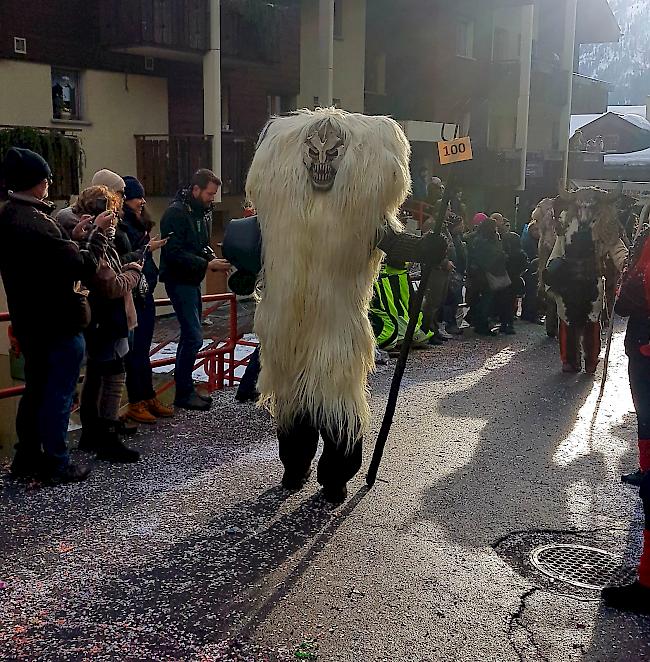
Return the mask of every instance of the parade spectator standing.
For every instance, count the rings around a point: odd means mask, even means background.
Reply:
[[[470,262],[473,268],[473,278],[475,282],[477,300],[472,310],[472,323],[478,335],[495,335],[490,325],[490,316],[493,310],[499,318],[501,332],[508,334],[514,333],[513,321],[514,313],[511,303],[510,289],[512,282],[507,271],[507,257],[497,230],[494,219],[486,217],[480,224],[470,247]]]
[[[202,345],[203,339],[201,324],[202,311],[201,294],[201,284],[208,270],[215,271],[228,271],[230,266],[227,261],[216,257],[210,245],[210,222],[213,203],[222,181],[210,170],[201,169],[195,173],[189,187],[178,192],[176,197],[161,219],[161,234],[168,242],[161,251],[160,279],[164,284],[177,316],[181,332],[175,364],[175,379],[176,387],[175,406],[192,410],[208,410],[211,404],[211,398],[196,393],[192,377],[196,357]]]
[[[136,422],[148,424],[156,423],[157,418],[165,418],[173,416],[173,408],[167,406],[158,400],[153,385],[153,378],[149,355],[154,333],[156,313],[154,297],[154,291],[158,281],[158,268],[152,255],[165,245],[166,241],[150,235],[153,225],[146,212],[146,204],[144,186],[134,177],[126,176],[122,218],[118,224],[115,242],[116,249],[123,263],[138,261],[143,264],[140,284],[132,291],[138,323],[132,335],[130,350],[125,359],[126,369],[126,384],[129,402],[127,417]]]
[[[10,190],[9,201],[0,212],[0,269],[6,292],[13,330],[25,361],[25,391],[19,404],[16,426],[18,441],[11,470],[14,477],[42,479],[53,484],[83,481],[91,470],[70,461],[66,441],[70,413],[85,349],[83,329],[89,322],[89,312],[85,294],[79,286],[79,281],[89,279],[95,272],[106,242],[102,231],[110,225],[110,217],[105,214],[97,218],[93,227],[85,220],[88,250],[81,250],[77,244],[66,238],[51,215],[55,206],[46,200],[51,176],[50,167],[41,156],[29,150],[13,148],[7,152],[3,166],[5,180]]]
[[[118,417],[126,378],[124,360],[129,351],[129,334],[136,327],[137,317],[131,293],[140,280],[142,266],[134,261],[123,266],[115,249],[114,240],[122,198],[104,186],[92,186],[80,194],[80,203],[84,205],[84,211],[91,214],[94,209],[104,207],[111,216],[111,225],[106,231],[108,241],[96,272],[87,281],[90,291],[91,322],[85,331],[87,356],[85,376],[80,399],[80,416],[83,430],[79,445],[80,450],[97,453],[98,459],[116,462],[136,462],[140,456],[138,452],[126,446],[121,439],[122,426]]]
[[[448,217],[447,224],[453,245],[453,270],[450,275],[450,279],[446,304],[443,307],[443,316],[447,333],[454,335],[462,335],[462,330],[458,325],[458,309],[463,300],[463,289],[467,265],[467,248],[463,238],[463,221],[461,217],[453,213]]]

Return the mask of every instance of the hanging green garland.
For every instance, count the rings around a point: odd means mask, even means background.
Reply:
[[[0,164],[4,159],[6,152],[12,147],[17,147],[29,149],[41,155],[52,167],[54,174],[54,184],[52,188],[52,197],[66,197],[78,193],[79,180],[82,172],[84,155],[78,137],[69,135],[59,130],[38,129],[30,127],[0,127]]]

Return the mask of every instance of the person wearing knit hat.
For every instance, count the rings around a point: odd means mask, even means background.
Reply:
[[[66,442],[70,413],[85,349],[83,330],[89,323],[89,312],[85,295],[79,286],[95,274],[106,247],[105,230],[110,226],[110,215],[99,216],[88,233],[84,250],[65,237],[51,214],[56,206],[46,200],[51,172],[45,160],[30,150],[10,148],[1,167],[10,189],[8,202],[0,209],[0,273],[6,294],[13,332],[25,363],[25,390],[18,407],[16,422],[17,442],[10,472],[15,479],[44,481],[50,484],[80,482],[88,476],[90,469],[71,462]],[[38,306],[34,303],[38,292]]]
[[[53,175],[48,164],[42,156],[28,149],[12,147],[6,153],[2,168],[4,180],[9,191],[24,192],[30,191],[39,185],[43,185],[44,192],[40,199],[47,197],[47,189]]]
[[[476,214],[475,214],[472,221],[472,225],[475,227],[479,226],[482,222],[488,219],[488,217],[485,213],[481,212],[480,212]]]
[[[95,173],[92,179],[91,183],[93,186],[100,185],[106,186],[110,191],[117,193],[124,193],[125,187],[125,182],[123,178],[111,170],[103,169]]]
[[[155,424],[158,418],[173,417],[174,410],[161,402],[157,397],[154,389],[149,354],[154,332],[156,312],[153,293],[158,281],[158,270],[152,254],[166,244],[166,240],[150,236],[152,224],[146,213],[145,191],[143,185],[134,176],[125,176],[123,215],[119,223],[115,239],[115,247],[123,261],[128,262],[135,260],[143,261],[142,273],[144,281],[134,294],[134,300],[138,323],[132,334],[129,353],[125,356],[126,372],[126,383],[129,405],[125,416],[136,423]]]

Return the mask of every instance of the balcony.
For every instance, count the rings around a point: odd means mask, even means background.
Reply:
[[[169,197],[188,184],[194,172],[200,168],[212,168],[212,136],[188,134],[184,135],[136,135],[137,174],[148,195],[152,197]],[[220,176],[223,182],[222,195],[242,196],[245,192],[245,184],[248,171],[254,152],[255,139],[224,133],[222,137],[222,164]]]
[[[79,193],[79,186],[81,177],[82,157],[81,143],[79,137],[80,130],[62,130],[45,127],[5,126],[0,124],[0,163],[4,157],[5,152],[12,146],[30,149],[42,155],[49,164],[53,174],[53,182],[49,190],[49,199],[54,200],[69,200],[70,197]]]
[[[171,197],[180,189],[188,184],[193,173],[200,168],[212,168],[212,136],[204,135],[172,135],[153,134],[149,135],[135,135],[138,179],[142,182],[147,194],[152,197]]]
[[[245,186],[248,170],[254,154],[255,142],[252,138],[240,137],[224,133],[222,136],[222,170],[221,177],[223,184],[223,195],[241,196],[245,194]]]
[[[100,0],[100,40],[102,46],[114,51],[144,56],[183,61],[199,61],[209,48],[209,10],[207,0]]]

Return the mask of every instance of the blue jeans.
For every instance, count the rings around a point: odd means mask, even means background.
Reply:
[[[180,338],[176,358],[175,368],[176,400],[181,401],[194,394],[194,385],[192,377],[197,355],[202,346],[203,338],[201,323],[202,307],[200,287],[166,282],[165,286],[180,325]]]
[[[25,391],[18,408],[16,427],[18,438],[15,451],[27,462],[37,462],[42,452],[47,468],[56,471],[64,468],[70,463],[66,442],[69,419],[85,349],[84,336],[80,333],[74,336],[53,340],[18,339],[25,359]]]

